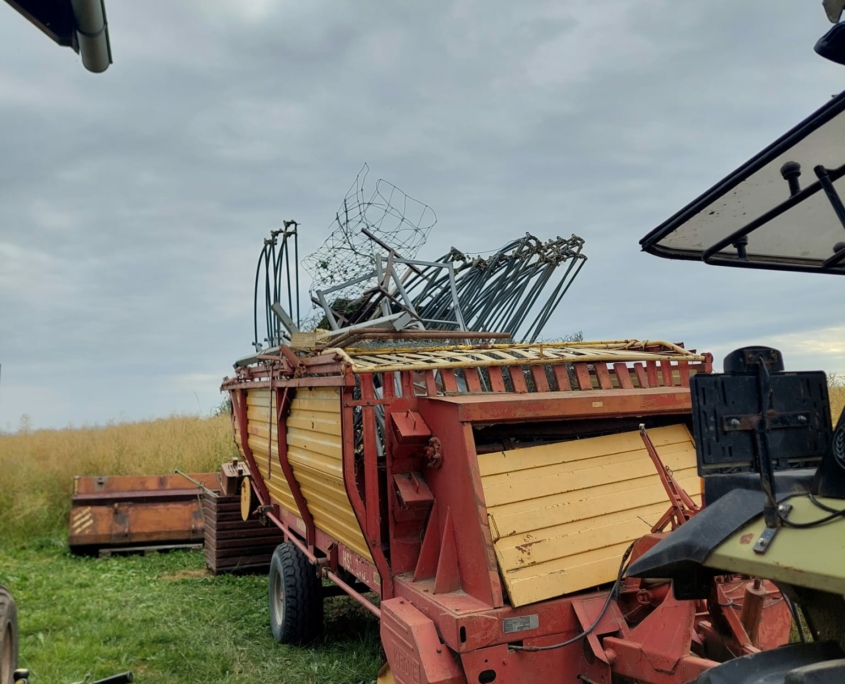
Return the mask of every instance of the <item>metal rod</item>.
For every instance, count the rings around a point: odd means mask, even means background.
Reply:
[[[211,496],[215,498],[219,497],[219,494],[213,490],[209,488],[202,483],[179,470],[177,468],[174,472],[179,475],[185,478],[195,485],[203,490]]]
[[[361,232],[370,239],[380,246],[385,249],[390,253],[394,254],[398,257],[402,258],[396,251],[387,244],[373,234],[366,228],[362,228]],[[409,267],[415,272],[420,275],[422,275],[422,272],[412,264],[409,264]]]
[[[821,165],[817,165],[814,170],[827,197],[843,228],[845,228],[845,207],[842,202],[825,167]]]
[[[336,574],[328,570],[325,573],[329,579],[340,587],[352,598],[372,613],[378,618],[382,617],[380,609],[367,599],[364,596],[338,577]]]

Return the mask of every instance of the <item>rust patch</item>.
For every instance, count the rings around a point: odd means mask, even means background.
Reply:
[[[740,538],[740,544],[746,545],[751,543],[753,540],[755,536],[753,533],[747,533]]]

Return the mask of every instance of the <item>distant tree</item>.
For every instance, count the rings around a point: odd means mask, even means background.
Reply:
[[[29,434],[32,430],[32,422],[31,417],[27,414],[21,414],[19,421],[18,432],[24,434]]]

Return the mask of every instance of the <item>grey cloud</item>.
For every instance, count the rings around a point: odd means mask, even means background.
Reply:
[[[590,260],[547,332],[551,337],[578,329],[595,338],[638,336],[682,340],[701,349],[782,333],[823,328],[840,311],[835,283],[805,276],[750,273],[668,262],[638,253],[638,238],[817,107],[837,89],[842,72],[812,54],[812,44],[827,26],[821,9],[784,1],[765,3],[673,3],[657,0],[575,3],[456,2],[429,4],[195,2],[108,3],[115,63],[103,76],[88,75],[75,60],[8,11],[0,23],[0,119],[5,135],[0,173],[0,286],[0,427],[29,412],[37,426],[144,416],[215,405],[218,380],[251,341],[251,279],[262,237],[290,216],[302,221],[304,254],[320,245],[336,208],[363,162],[369,162],[372,181],[382,176],[434,208],[440,220],[424,253],[441,254],[452,244],[467,251],[487,250],[528,229],[542,237],[575,232],[586,238]]]

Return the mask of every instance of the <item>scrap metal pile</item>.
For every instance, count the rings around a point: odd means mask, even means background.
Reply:
[[[319,249],[301,262],[312,277],[310,299],[319,312],[309,323],[303,323],[299,308],[298,223],[289,220],[265,241],[255,277],[254,326],[256,352],[280,345],[306,330],[317,330],[310,338],[315,346],[344,346],[365,333],[391,335],[400,331],[407,336],[448,338],[450,331],[465,339],[468,331],[490,332],[519,341],[535,341],[569,289],[587,259],[583,252],[584,240],[576,235],[543,241],[528,233],[483,256],[466,254],[453,247],[448,253],[434,260],[416,258],[437,220],[434,210],[381,179],[368,199],[364,193],[367,166],[363,168],[335,216],[329,237]],[[259,337],[259,320],[263,312],[265,336]],[[259,287],[262,269],[265,275],[263,293]]]

